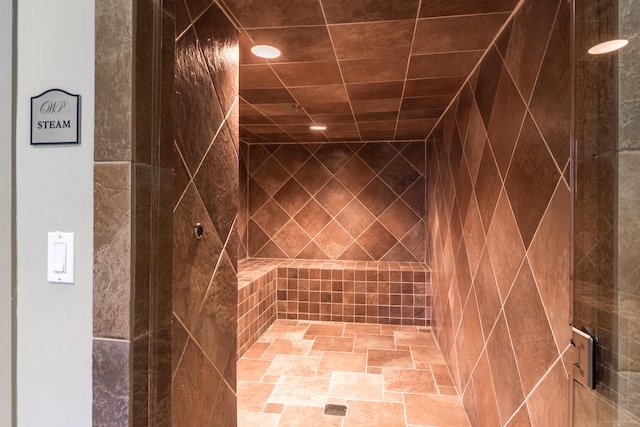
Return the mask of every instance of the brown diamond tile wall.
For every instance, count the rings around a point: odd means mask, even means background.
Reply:
[[[425,153],[424,142],[394,143],[379,142],[363,144],[332,143],[324,144],[248,144],[246,193],[248,202],[246,212],[240,216],[246,219],[246,253],[248,257],[275,258],[296,258],[340,260],[425,262],[425,249],[423,239],[425,224]]]
[[[570,347],[570,252],[571,194],[565,172],[569,165],[570,93],[569,2],[558,0],[526,0],[474,72],[428,139],[427,150],[428,195],[426,240],[428,245],[428,259],[433,271],[433,325],[460,395],[473,426],[512,425],[555,426],[568,426],[569,394],[569,377],[562,357]],[[543,416],[547,411],[544,396],[554,396],[554,417]]]
[[[239,185],[239,165],[247,163],[246,146],[239,147],[237,126],[238,94],[238,57],[232,53],[237,51],[238,41],[237,31],[217,5],[196,0],[178,0],[176,21],[181,25],[177,28],[175,72],[175,168],[177,177],[175,183],[174,230],[173,363],[173,426],[212,425],[236,426],[237,422],[235,409],[237,308],[238,304],[237,279],[237,259],[246,257],[246,201],[248,197],[247,179],[242,179],[243,185]],[[201,240],[196,238],[194,228],[200,222],[204,232]]]

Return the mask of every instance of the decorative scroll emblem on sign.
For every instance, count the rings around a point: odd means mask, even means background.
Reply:
[[[31,98],[31,145],[44,144],[79,144],[79,95],[74,95],[59,89],[50,89],[37,96]]]

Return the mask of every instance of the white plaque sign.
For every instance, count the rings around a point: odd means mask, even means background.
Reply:
[[[37,96],[31,98],[31,144],[79,144],[79,95],[74,95],[59,89],[51,89]]]

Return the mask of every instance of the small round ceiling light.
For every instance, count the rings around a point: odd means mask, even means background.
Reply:
[[[281,56],[281,51],[273,46],[265,45],[256,45],[251,48],[251,52],[255,55],[261,58],[268,59],[273,59]]]
[[[617,40],[612,40],[604,42],[594,46],[588,50],[588,54],[597,55],[604,54],[616,51],[628,45],[629,41],[625,39],[615,39]]]
[[[323,125],[314,125],[310,126],[310,129],[314,131],[323,131],[327,129],[327,126]]]

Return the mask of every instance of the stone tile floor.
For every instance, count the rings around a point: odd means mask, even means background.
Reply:
[[[347,323],[315,322],[290,320],[277,320],[238,362],[238,427],[304,426],[341,427],[470,426],[431,329],[422,327]],[[327,403],[347,405],[346,416],[331,416],[322,414]]]

